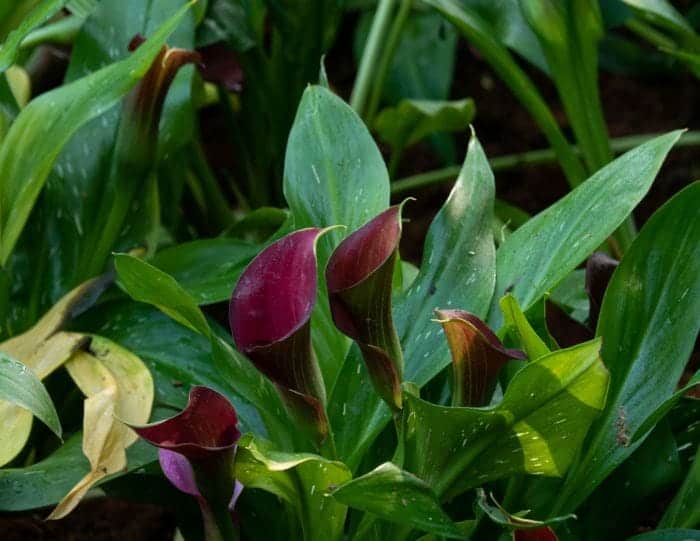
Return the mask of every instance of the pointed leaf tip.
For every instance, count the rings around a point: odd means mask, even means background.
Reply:
[[[317,276],[315,246],[322,229],[308,228],[290,234],[277,241],[261,252],[245,270],[232,294],[229,310],[229,320],[232,334],[237,347],[247,354],[256,348],[271,345],[287,338],[300,328],[309,320],[316,298]]]
[[[188,403],[184,410],[175,416],[163,421],[143,426],[130,426],[141,437],[157,447],[173,451],[192,459],[200,459],[210,457],[224,451],[228,451],[234,448],[240,436],[237,426],[237,416],[235,410],[227,398],[212,389],[201,386],[195,386],[190,391]]]

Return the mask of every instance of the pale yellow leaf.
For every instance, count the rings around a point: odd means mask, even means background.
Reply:
[[[124,470],[127,466],[125,449],[138,438],[122,421],[138,424],[145,424],[149,420],[153,399],[153,382],[150,373],[141,360],[130,352],[102,337],[91,336],[90,352],[77,351],[66,365],[67,370],[86,397],[83,430],[83,452],[90,462],[91,470],[60,502],[48,518],[53,519],[62,518],[72,510],[95,484],[107,476]]]
[[[0,350],[25,364],[42,380],[69,359],[73,353],[84,345],[88,339],[84,334],[59,332],[61,328],[85,299],[98,294],[110,281],[104,277],[99,277],[85,282],[68,293],[45,314],[35,325],[25,332],[0,343]],[[13,404],[0,400],[0,466],[9,462],[22,450],[30,434],[33,418],[30,412]]]

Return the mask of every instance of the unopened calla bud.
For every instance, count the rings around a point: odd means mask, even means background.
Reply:
[[[325,439],[329,431],[325,408],[325,394],[324,385],[311,343],[310,332],[310,320],[316,297],[317,279],[316,241],[325,230],[309,228],[291,233],[267,247],[251,262],[241,276],[233,292],[229,307],[229,320],[233,338],[238,349],[246,355],[256,367],[276,385],[290,413],[306,429],[314,433],[319,443]]]
[[[332,316],[335,324],[342,332],[354,340],[360,348],[374,387],[386,403],[395,411],[401,409],[401,385],[403,369],[403,355],[393,321],[391,297],[393,272],[398,258],[398,249],[401,232],[401,206],[393,206],[348,236],[333,252],[326,270],[326,279]]]
[[[505,348],[497,337],[482,320],[468,312],[460,310],[436,310],[436,315],[444,330],[452,356],[453,380],[453,398],[452,402],[454,406],[482,406],[487,404],[495,386],[500,370],[509,359],[525,359],[525,354],[519,350]]]

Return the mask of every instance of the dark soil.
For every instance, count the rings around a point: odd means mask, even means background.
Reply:
[[[14,516],[0,514],[0,539],[6,541],[172,541],[175,529],[173,517],[158,506],[139,504],[109,498],[96,498],[84,502],[67,517],[59,521],[48,521],[42,520],[49,512],[36,512]]]

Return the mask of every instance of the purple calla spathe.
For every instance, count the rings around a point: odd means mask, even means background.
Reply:
[[[196,386],[191,389],[187,406],[182,412],[168,419],[145,426],[130,426],[142,438],[159,448],[159,460],[164,473],[176,488],[197,498],[203,514],[207,539],[227,539],[235,537],[229,512],[243,487],[233,479],[233,462],[240,433],[237,427],[237,414],[230,402],[221,394],[207,387]]]
[[[452,354],[453,366],[453,406],[482,406],[486,404],[492,392],[500,370],[509,359],[525,359],[525,354],[519,350],[505,348],[497,337],[485,323],[473,314],[460,310],[436,310],[436,315],[444,330]]]
[[[232,335],[236,345],[264,375],[275,384],[289,412],[303,430],[310,434],[318,446],[325,441],[329,431],[325,408],[325,386],[311,345],[310,320],[316,299],[317,279],[316,242],[325,230],[317,228],[307,228],[289,234],[267,247],[250,263],[241,276],[233,292],[229,307],[229,319]]]
[[[391,298],[394,267],[398,260],[398,247],[401,234],[401,204],[388,209],[351,234],[336,248],[329,261],[326,271],[326,279],[332,316],[335,324],[343,333],[355,340],[361,351],[373,384],[377,392],[394,411],[400,410],[402,402],[401,385],[403,370],[403,356],[398,337],[393,324]]]

